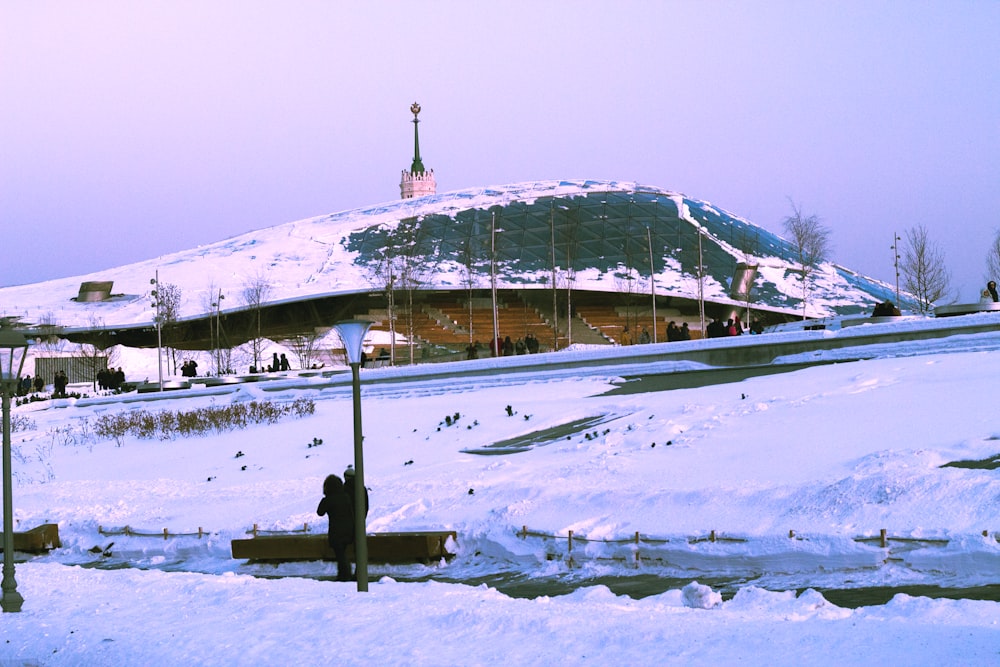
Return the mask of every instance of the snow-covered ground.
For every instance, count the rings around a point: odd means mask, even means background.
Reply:
[[[25,601],[21,614],[0,614],[0,665],[476,664],[701,664],[718,661],[752,664],[987,664],[1000,662],[1000,602],[898,595],[885,604],[852,608],[829,603],[818,590],[923,585],[969,588],[995,585],[1000,577],[1000,472],[987,468],[941,467],[948,462],[987,460],[1000,454],[1000,413],[992,406],[1000,363],[1000,334],[987,333],[878,347],[876,359],[827,365],[735,383],[664,392],[607,395],[623,366],[592,366],[573,373],[538,370],[500,376],[460,377],[465,362],[454,363],[455,377],[364,385],[365,476],[372,500],[368,531],[451,529],[458,534],[453,560],[429,565],[370,565],[370,592],[332,581],[336,565],[324,562],[266,565],[231,559],[230,542],[257,525],[261,530],[325,532],[325,522],[315,515],[323,478],[352,462],[352,402],[349,387],[321,377],[238,385],[225,391],[36,402],[14,409],[14,516],[18,530],[58,522],[63,548],[18,564],[15,578]],[[175,411],[256,399],[283,403],[303,398],[314,401],[315,415],[198,438],[110,441],[94,437],[98,417],[130,410]],[[546,430],[519,453],[487,455],[466,452]],[[127,355],[130,377],[156,376],[155,356]],[[532,583],[547,596],[505,596],[503,581]],[[406,371],[373,369],[364,375],[400,378]],[[575,430],[564,425],[589,418],[600,421]],[[123,527],[160,537],[121,536]],[[632,582],[641,595],[614,593]]]

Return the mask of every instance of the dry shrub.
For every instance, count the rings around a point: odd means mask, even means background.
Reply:
[[[241,429],[254,425],[276,423],[286,417],[301,418],[315,413],[315,405],[311,399],[298,399],[289,404],[277,404],[267,401],[253,401],[220,407],[208,407],[186,412],[137,410],[110,415],[101,415],[94,425],[94,434],[103,439],[114,439],[120,447],[126,437],[131,436],[141,439],[155,439],[168,440],[180,437],[190,437]]]

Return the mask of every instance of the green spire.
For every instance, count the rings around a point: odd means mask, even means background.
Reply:
[[[420,105],[416,101],[411,105],[410,109],[414,116],[413,122],[414,124],[414,156],[411,168],[411,173],[424,173],[425,169],[420,157],[419,146],[418,125],[419,121],[417,117],[421,109]]]

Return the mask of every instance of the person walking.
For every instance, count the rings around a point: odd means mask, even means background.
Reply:
[[[352,501],[345,492],[343,482],[338,476],[331,474],[324,479],[323,490],[324,496],[318,505],[317,512],[319,516],[328,516],[328,543],[335,553],[337,562],[337,581],[351,581],[353,577],[350,562],[347,556],[347,546],[354,541],[354,514]]]

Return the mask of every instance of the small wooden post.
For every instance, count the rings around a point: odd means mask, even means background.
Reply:
[[[790,539],[794,539],[795,535],[795,531],[790,529],[789,532],[789,537]]]
[[[203,532],[202,527],[199,526],[198,531],[198,538],[201,539],[203,535]]]
[[[882,548],[886,548],[887,544],[887,531],[884,527],[880,531],[880,542]]]
[[[520,536],[522,540],[526,539],[527,533],[527,529],[526,525],[522,525],[522,530]]]
[[[258,533],[258,524],[254,522],[252,533],[254,538],[256,538]]]
[[[982,533],[983,537],[988,537],[988,530],[983,530]]]
[[[168,538],[168,529],[164,527],[163,532],[164,540],[167,540]]]
[[[716,543],[716,532],[713,528],[710,533],[710,541],[714,543],[715,541]]]
[[[572,553],[572,549],[573,531],[569,529],[568,534],[568,562],[567,560],[568,567],[572,568],[574,564]]]
[[[130,527],[127,524],[124,528],[124,535],[129,536],[131,531]]]
[[[641,557],[639,551],[639,531],[635,531],[634,539],[636,547],[635,554],[635,560],[636,568],[637,570],[640,566]]]

